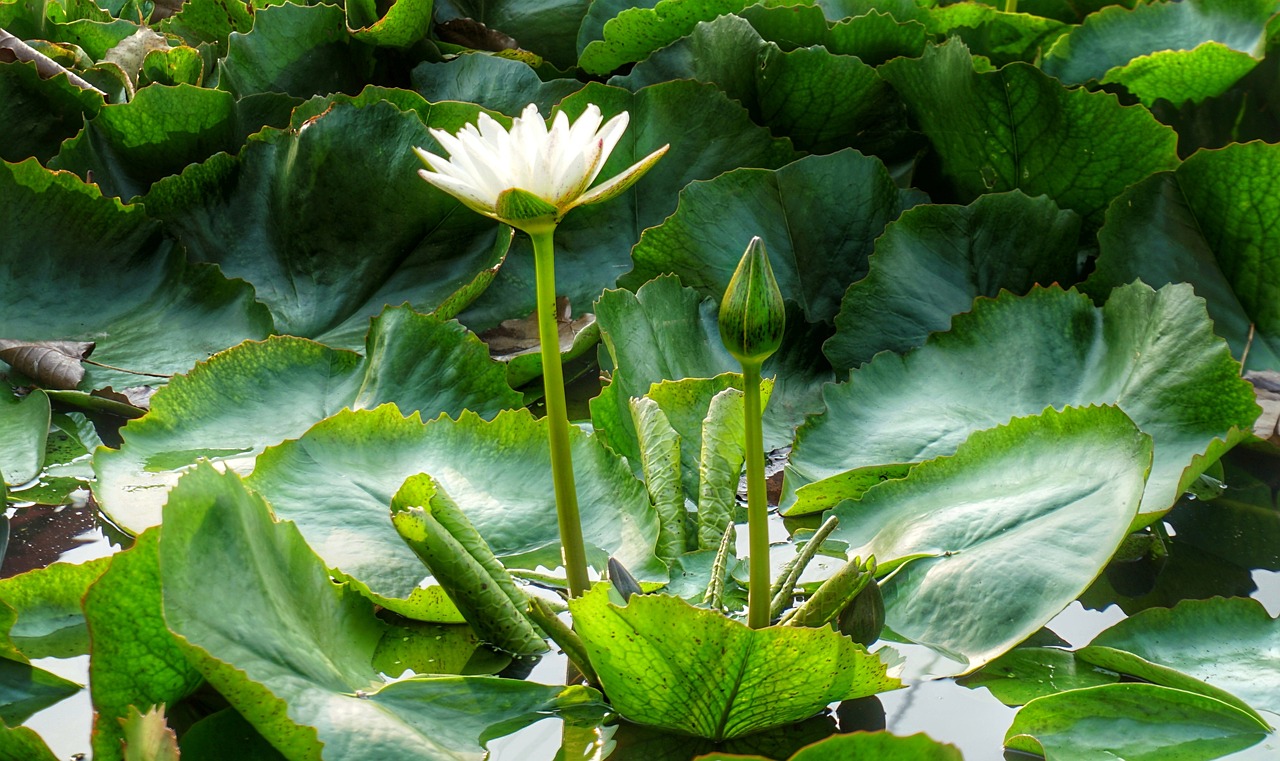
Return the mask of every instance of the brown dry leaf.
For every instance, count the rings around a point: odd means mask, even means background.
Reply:
[[[95,346],[94,342],[60,341],[27,341],[0,338],[0,359],[34,380],[37,385],[49,389],[74,390],[83,379],[85,372],[80,362],[91,354]]]
[[[1262,413],[1254,424],[1253,432],[1257,437],[1280,446],[1280,372],[1270,371],[1249,371],[1243,376],[1254,385],[1257,402],[1262,408]]]
[[[498,52],[510,49],[519,49],[519,43],[512,37],[498,30],[490,29],[483,24],[468,18],[459,18],[435,25],[434,30],[438,40],[476,50]]]
[[[500,325],[481,334],[480,338],[488,345],[491,357],[496,360],[506,362],[517,356],[538,352],[540,347],[536,312],[527,317],[503,321]],[[576,319],[571,317],[571,305],[566,297],[558,297],[556,303],[560,350],[562,354],[570,351],[578,334],[595,323],[595,315],[589,313]]]

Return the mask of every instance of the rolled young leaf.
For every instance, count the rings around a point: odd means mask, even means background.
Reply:
[[[526,616],[529,601],[464,514],[430,476],[421,474],[407,480],[393,499],[391,510],[393,524],[406,542],[423,561],[478,635],[496,648],[519,655],[543,652],[548,646]]]

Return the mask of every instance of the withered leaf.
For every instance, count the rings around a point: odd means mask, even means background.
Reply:
[[[94,342],[60,341],[28,341],[0,338],[0,359],[30,378],[38,385],[44,388],[70,390],[75,389],[83,379],[85,372],[80,362],[91,354],[95,346]]]
[[[480,337],[488,346],[492,358],[499,361],[509,361],[517,356],[540,351],[537,316],[536,312],[526,317],[505,320],[496,327],[482,333]],[[576,319],[572,319],[570,303],[566,297],[557,297],[556,314],[561,353],[569,352],[578,334],[595,322],[595,315],[589,313]]]
[[[519,49],[519,43],[512,37],[498,30],[490,29],[483,24],[468,18],[459,18],[435,25],[435,35],[441,41],[476,50],[495,52],[511,49]]]
[[[1243,376],[1254,385],[1257,402],[1262,409],[1262,413],[1254,424],[1253,432],[1257,437],[1280,446],[1280,372],[1270,371],[1249,371]]]

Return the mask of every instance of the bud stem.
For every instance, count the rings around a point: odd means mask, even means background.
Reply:
[[[557,320],[554,260],[553,229],[531,233],[535,260],[537,312],[552,469],[558,521],[570,596],[577,597],[583,594],[590,585],[574,480]]]
[[[770,622],[770,576],[768,522],[768,505],[764,469],[764,454],[761,419],[761,362],[742,362],[745,421],[745,459],[747,478],[749,545],[749,579],[748,624],[753,630],[767,627]]]

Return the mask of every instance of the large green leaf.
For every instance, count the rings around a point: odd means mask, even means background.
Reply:
[[[1099,761],[1118,757],[1135,761],[1209,761],[1255,745],[1266,738],[1266,726],[1238,709],[1202,695],[1150,684],[1124,683],[1068,691],[1033,700],[1019,711],[1005,737],[1006,747],[1045,756],[1056,761]]]
[[[1085,286],[1099,296],[1110,288],[1139,278],[1157,287],[1169,282],[1189,282],[1205,300],[1217,333],[1227,339],[1235,356],[1241,359],[1248,346],[1247,368],[1280,370],[1280,261],[1272,254],[1280,244],[1280,231],[1270,221],[1280,210],[1280,146],[1254,142],[1195,154],[1174,172],[1159,174],[1126,191],[1107,213],[1107,222],[1099,234],[1100,253],[1095,273]]]
[[[629,249],[640,239],[642,230],[659,224],[676,209],[677,192],[693,181],[709,179],[737,167],[778,167],[797,157],[789,141],[771,137],[767,129],[752,123],[746,110],[711,85],[684,80],[662,83],[633,93],[593,82],[564,100],[559,107],[574,119],[591,103],[598,104],[606,118],[626,110],[631,114],[630,125],[599,176],[613,176],[667,143],[670,151],[635,185],[610,202],[575,209],[556,230],[557,294],[568,297],[575,312],[581,312],[630,267]],[[490,325],[509,317],[524,317],[534,310],[535,281],[530,243],[526,237],[518,238],[496,282],[462,318],[469,325]],[[747,239],[738,244],[738,258]]]
[[[853,759],[874,759],[878,761],[963,761],[960,752],[955,746],[936,742],[923,734],[897,736],[882,731],[874,732],[858,731],[850,734],[838,734],[804,747],[788,758],[787,761],[849,761]],[[743,756],[715,753],[699,757],[695,761],[770,761],[762,756]]]
[[[690,33],[699,22],[712,20],[721,15],[738,11],[751,4],[753,0],[661,0],[650,8],[634,7],[626,9],[604,24],[602,39],[589,42],[582,50],[578,63],[587,73],[598,75],[607,74],[626,64],[643,60],[651,53]]]
[[[294,524],[273,522],[266,502],[247,491],[235,474],[221,474],[205,464],[184,479],[174,491],[159,548],[165,618],[209,682],[288,759],[319,759],[322,744],[325,758],[436,758],[452,761],[478,761],[484,757],[482,737],[491,726],[508,732],[538,720],[560,705],[588,702],[591,694],[581,688],[549,687],[525,681],[462,677],[411,679],[385,685],[370,664],[385,627],[374,615],[371,603],[345,586],[333,584],[324,563],[309,549]]]
[[[436,0],[436,19],[442,22],[457,18],[469,18],[515,38],[522,48],[536,53],[562,68],[571,68],[577,60],[576,41],[578,31],[591,0]]]
[[[398,535],[388,516],[392,498],[407,478],[424,472],[429,475],[451,496],[493,551],[510,568],[559,567],[561,555],[545,423],[523,410],[502,412],[490,423],[467,411],[456,420],[443,416],[423,425],[416,416],[406,419],[393,406],[341,413],[313,427],[303,437],[268,450],[259,459],[249,484],[269,500],[278,516],[294,521],[329,565],[360,581],[378,596],[398,601],[408,597],[426,574],[421,562]],[[594,439],[574,428],[570,434],[584,538],[591,547],[588,560],[598,569],[604,569],[605,553],[616,557],[641,580],[666,580],[665,568],[654,555],[658,521],[642,484],[629,473],[625,464]]]
[[[279,96],[255,96],[242,105],[230,93],[187,85],[172,87],[155,85],[142,88],[133,100],[123,104],[105,106],[74,139],[66,142],[50,166],[70,170],[85,178],[91,172],[93,180],[105,193],[127,199],[144,194],[156,180],[180,173],[187,165],[201,161],[220,151],[235,154],[249,135],[266,125],[284,127],[293,101]],[[264,105],[268,102],[277,106],[271,110],[256,110],[248,104]]]
[[[706,182],[692,184],[681,191],[677,211],[660,225],[645,231],[632,253],[635,268],[619,281],[624,287],[635,288],[660,273],[674,272],[682,282],[718,300],[727,286],[750,238],[757,235],[763,239],[783,297],[800,303],[809,322],[832,322],[847,285],[865,276],[874,241],[917,197],[898,189],[882,162],[847,149],[831,156],[809,156],[777,170],[741,168]]]
[[[122,729],[119,720],[126,716],[130,706],[173,705],[196,689],[204,679],[190,662],[164,621],[158,551],[159,529],[151,529],[138,536],[131,548],[110,558],[110,566],[92,586],[84,598],[84,614],[89,626],[93,647],[89,668],[91,696],[96,714],[92,743],[95,757],[104,761],[121,758]]]
[[[7,383],[0,388],[0,477],[6,485],[15,486],[25,484],[38,476],[42,470],[50,424],[50,402],[48,396],[38,388],[21,398],[11,393]]]
[[[247,338],[261,338],[270,331],[270,319],[244,283],[227,280],[214,266],[190,265],[139,206],[125,206],[67,172],[51,172],[32,159],[18,164],[0,164],[0,228],[5,231],[0,247],[0,320],[7,338],[96,340],[95,361],[127,370],[166,374],[185,371],[201,359]],[[89,365],[80,388],[141,385],[139,376]]]
[[[0,600],[17,611],[17,619],[9,632],[12,642],[29,658],[57,657],[62,658],[85,654],[89,651],[81,602],[87,589],[105,571],[108,560],[96,559],[79,564],[59,562],[0,581]]]
[[[304,5],[285,3],[257,10],[253,15],[252,29],[246,33],[234,32],[230,34],[226,56],[219,64],[219,88],[227,90],[238,97],[265,92],[280,92],[299,97],[336,92],[356,93],[368,80],[373,70],[373,46],[357,39],[348,33],[345,12],[336,5]]]
[[[247,3],[242,0],[186,0],[176,13],[162,21],[159,27],[162,32],[178,35],[194,48],[201,43],[209,43],[215,46],[220,57],[226,55],[230,35],[234,32],[244,34],[249,32],[253,25],[253,15]]]
[[[790,505],[799,486],[859,467],[921,461],[953,452],[970,433],[1051,407],[1117,404],[1155,441],[1155,456],[1140,512],[1143,523],[1170,509],[1186,484],[1227,448],[1219,439],[1238,440],[1233,430],[1248,429],[1258,412],[1250,386],[1239,378],[1239,367],[1222,341],[1214,336],[1202,302],[1184,285],[1166,287],[1157,292],[1140,283],[1114,290],[1104,308],[1095,308],[1083,294],[1052,288],[1036,288],[1023,298],[1006,293],[993,300],[978,299],[972,312],[954,317],[951,332],[933,334],[924,346],[904,356],[882,353],[851,374],[850,382],[825,388],[827,411],[800,428],[788,468],[782,504]]]
[[[81,128],[84,118],[94,116],[103,106],[103,95],[72,85],[63,74],[46,80],[40,77],[33,62],[0,63],[0,159],[14,163],[33,156],[44,163],[56,154],[62,141],[73,136]]]
[[[387,6],[380,6],[371,0],[350,0],[345,5],[351,34],[354,39],[381,47],[405,49],[420,41],[428,32],[432,19],[433,0],[395,0]]]
[[[1280,681],[1280,665],[1274,655],[1280,645],[1280,623],[1268,615],[1262,604],[1253,599],[1216,597],[1205,600],[1184,600],[1171,609],[1151,608],[1124,620],[1101,633],[1079,654],[1083,660],[1092,661],[1094,648],[1109,648],[1132,654],[1145,661],[1174,670],[1235,696],[1254,708],[1280,714],[1280,697],[1274,688]],[[1170,684],[1183,689],[1193,689],[1179,684]],[[1148,681],[1160,681],[1147,675]]]
[[[1006,705],[1017,706],[1023,705],[1036,698],[1070,690],[1118,682],[1121,678],[1113,672],[1091,665],[1079,659],[1070,651],[1049,647],[1024,647],[1016,648],[988,663],[981,669],[959,680],[961,684],[972,689],[987,688],[996,699]]]
[[[736,14],[748,20],[764,39],[774,42],[786,50],[819,45],[834,54],[855,56],[868,65],[875,66],[898,56],[917,57],[923,52],[928,37],[925,26],[916,19],[897,20],[883,1],[876,1],[877,8],[866,7],[854,9],[845,17],[841,14],[832,14],[837,20],[829,20],[820,8],[804,5],[772,6],[768,4],[751,5]]]
[[[384,103],[375,90],[368,98],[319,104],[319,114],[290,130],[267,129],[251,137],[238,157],[220,155],[156,184],[144,199],[148,212],[164,220],[196,260],[217,262],[228,275],[248,280],[273,313],[277,332],[316,338],[348,348],[359,347],[369,318],[387,305],[408,301],[428,312],[501,259],[510,233],[462,207],[458,201],[418,179],[414,145],[438,151],[427,126],[455,131],[478,114],[478,107],[462,104],[430,105],[412,93],[402,92],[401,97],[421,110]]]
[[[1135,59],[1126,66],[1109,71],[1102,80],[1103,84],[1117,83],[1124,86],[1143,103],[1149,107],[1162,98],[1176,105],[1188,102],[1197,103],[1226,92],[1257,66],[1258,61],[1249,54],[1233,50],[1217,42],[1206,42],[1189,51],[1160,51]]]
[[[973,2],[962,2],[933,9],[928,16],[928,29],[933,34],[961,39],[977,55],[987,56],[997,66],[1017,61],[1036,63],[1056,40],[1069,31],[1068,27],[1059,21],[1045,18],[1026,12],[1008,13],[994,7]]]
[[[595,306],[607,356],[601,352],[601,363],[613,365],[612,381],[590,405],[596,431],[604,433],[611,448],[635,461],[640,456],[627,400],[647,394],[654,383],[687,378],[711,378],[727,372],[740,372],[741,368],[722,345],[717,326],[718,299],[702,298],[694,289],[682,287],[677,278],[664,275],[642,286],[636,293],[620,290],[606,291]],[[774,378],[774,390],[763,417],[765,445],[771,449],[788,445],[795,429],[805,416],[821,409],[820,388],[835,377],[817,347],[827,336],[826,330],[806,325],[797,307],[789,310],[787,331],[780,351],[764,363],[763,376]]]
[[[754,121],[768,127],[776,135],[789,137],[799,149],[824,154],[850,146],[869,151],[883,147],[902,125],[887,116],[902,111],[896,94],[872,67],[852,55],[838,55],[818,46],[786,51],[775,43],[766,41],[746,19],[728,14],[710,22],[700,22],[690,34],[636,65],[627,76],[612,78],[611,83],[634,89],[683,77],[713,83],[747,108]]]
[[[962,203],[986,193],[1020,189],[1029,195],[1046,194],[1062,207],[1078,212],[1088,225],[1099,226],[1106,206],[1128,186],[1155,172],[1176,166],[1176,134],[1157,122],[1145,108],[1120,106],[1114,94],[1065,89],[1059,82],[1026,63],[1013,63],[997,71],[975,73],[971,56],[962,43],[955,41],[926,50],[922,58],[893,60],[880,68],[878,72],[899,90],[938,155],[943,176]]]
[[[513,117],[518,116],[529,103],[535,103],[543,114],[551,113],[556,102],[584,87],[582,83],[573,79],[554,79],[544,83],[530,66],[521,61],[478,53],[459,56],[449,61],[423,63],[412,70],[412,87],[430,102],[459,101],[472,103]]]
[[[1134,520],[1151,460],[1151,441],[1116,407],[1049,409],[1039,416],[1013,419],[1008,425],[974,433],[952,455],[920,464],[905,479],[887,481],[871,489],[858,501],[846,501],[834,510],[840,521],[831,538],[849,542],[848,557],[875,557],[882,567],[906,564],[881,583],[889,629],[938,653],[937,659],[918,668],[940,676],[975,670],[1005,652],[1041,628],[1083,592],[1108,562]]]
[[[1050,49],[1043,59],[1043,71],[1069,84],[1082,84],[1091,80],[1125,81],[1135,73],[1120,67],[1151,65],[1139,62],[1143,56],[1164,51],[1181,51],[1175,55],[1162,57],[1157,66],[1166,69],[1188,66],[1181,74],[1192,79],[1205,76],[1206,61],[1196,61],[1197,54],[1190,52],[1211,41],[1224,51],[1236,51],[1247,66],[1239,75],[1246,73],[1264,54],[1267,22],[1280,8],[1277,0],[1184,0],[1180,2],[1143,3],[1132,9],[1112,5],[1091,16]],[[1174,98],[1175,88],[1161,96],[1180,102],[1186,98]],[[1220,92],[1235,81],[1223,80]]]
[[[983,196],[968,206],[922,205],[906,211],[899,220],[889,224],[869,260],[869,274],[846,290],[836,322],[837,333],[822,346],[825,354],[837,368],[857,367],[884,349],[900,353],[923,343],[929,333],[948,329],[952,316],[969,310],[976,296],[996,297],[1002,289],[1025,294],[1033,285],[1070,284],[1076,281],[1079,216],[1059,209],[1048,197],[1030,198],[1017,191]]]
[[[600,584],[585,595],[569,602],[575,623],[613,707],[626,719],[718,741],[808,718],[833,701],[866,696],[900,687],[902,682],[886,673],[886,666],[878,657],[831,628],[773,627],[754,630],[715,611],[694,607],[680,598],[661,595],[633,595],[624,607],[610,603],[610,588]]]
[[[523,398],[506,385],[503,367],[489,359],[484,344],[458,324],[402,308],[390,308],[373,321],[364,356],[293,337],[275,337],[261,343],[248,343],[214,357],[154,396],[149,414],[125,427],[121,449],[99,451],[93,464],[99,479],[93,488],[104,511],[116,525],[135,533],[159,522],[167,492],[182,473],[202,457],[222,462],[246,473],[256,455],[268,446],[302,435],[312,425],[346,407],[360,409],[394,402],[405,416],[413,412],[428,418],[443,414],[457,416],[467,409],[490,418],[502,408],[518,406]]]

